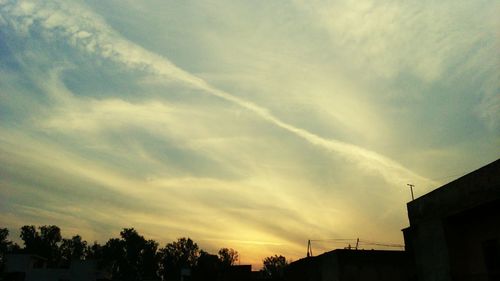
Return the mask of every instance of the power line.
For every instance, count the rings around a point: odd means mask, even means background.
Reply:
[[[357,239],[355,238],[345,238],[341,239],[310,239],[309,241],[319,242],[336,241],[352,241]]]
[[[338,238],[336,239],[312,239],[308,240],[307,255],[307,257],[311,257],[313,256],[312,249],[312,242],[351,242],[351,241],[357,245],[353,248],[351,247],[351,243],[348,243],[348,246],[344,248],[346,249],[353,249],[358,250],[360,246],[373,246],[393,248],[404,248],[405,246],[401,244],[382,242],[366,240],[364,240],[357,238],[348,238],[350,239],[342,238]]]
[[[400,248],[404,248],[405,246],[401,244],[384,243],[376,242],[369,242],[360,240],[360,243],[364,245],[380,246],[387,247]]]

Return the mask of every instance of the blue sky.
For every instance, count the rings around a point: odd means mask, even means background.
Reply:
[[[407,225],[405,205],[410,196],[405,184],[414,183],[417,197],[498,158],[500,123],[498,14],[499,6],[495,1],[365,1],[24,1],[0,0],[0,221],[13,230],[24,224],[58,224],[66,235],[80,233],[88,240],[104,241],[130,225],[142,233],[163,243],[188,235],[209,251],[228,246],[239,250],[243,262],[257,264],[267,255],[280,254],[296,259],[304,255],[307,239],[356,238],[395,243],[403,241],[400,229]],[[318,251],[345,245],[317,245]]]

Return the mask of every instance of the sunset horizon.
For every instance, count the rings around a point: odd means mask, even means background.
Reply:
[[[88,242],[98,241],[102,245],[128,227],[163,246],[182,237],[190,237],[200,248],[215,254],[221,248],[232,248],[240,254],[239,262],[260,270],[264,258],[279,254],[292,261],[305,257],[309,240],[313,240],[316,254],[347,246],[357,239],[391,245],[404,245],[402,229],[409,226],[406,203],[437,188],[499,158],[500,130],[498,3],[491,1],[445,1],[437,3],[385,1],[218,1],[33,1],[0,0],[0,226],[10,229],[9,239],[21,244],[19,228],[25,225],[58,225],[64,238],[79,234]],[[365,249],[392,249],[375,244]]]

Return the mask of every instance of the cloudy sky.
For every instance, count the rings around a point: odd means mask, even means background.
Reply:
[[[79,233],[87,240],[104,242],[125,227],[135,227],[141,234],[165,243],[187,235],[211,252],[223,246],[239,250],[242,263],[260,264],[262,257],[279,253],[295,260],[305,255],[307,239],[355,238],[392,243],[403,243],[400,229],[408,225],[405,204],[411,198],[406,183],[414,183],[417,197],[451,180],[499,158],[500,116],[499,5],[497,1],[341,1],[234,1],[95,0],[81,1],[26,1],[0,0],[0,223],[14,231],[23,224],[57,224],[66,236]],[[346,245],[317,242],[312,249],[318,252]]]

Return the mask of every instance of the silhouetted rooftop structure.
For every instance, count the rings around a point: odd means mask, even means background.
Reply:
[[[223,272],[222,276],[221,281],[230,281],[234,280],[243,281],[251,281],[253,276],[252,275],[252,266],[250,265],[232,265],[224,272]]]
[[[98,269],[96,260],[75,260],[70,263],[69,268],[51,268],[47,267],[47,259],[40,256],[29,254],[9,254],[6,259],[5,280],[20,281],[103,281],[110,280],[108,272],[107,273]]]
[[[500,280],[500,160],[497,160],[481,168],[447,184],[407,204],[410,226],[403,230],[407,251],[413,256],[419,280]]]
[[[285,280],[290,281],[373,281],[379,280],[392,281],[397,281],[414,280],[411,261],[406,252],[402,251],[370,250],[359,250],[338,249],[313,257],[307,257],[291,263],[285,270]]]
[[[489,164],[418,198],[407,204],[410,226],[403,230],[405,241],[405,251],[355,250],[339,249],[314,257],[304,258],[290,264],[285,271],[285,281],[307,281],[404,280],[439,281],[464,280],[487,281],[500,280],[500,159]]]

